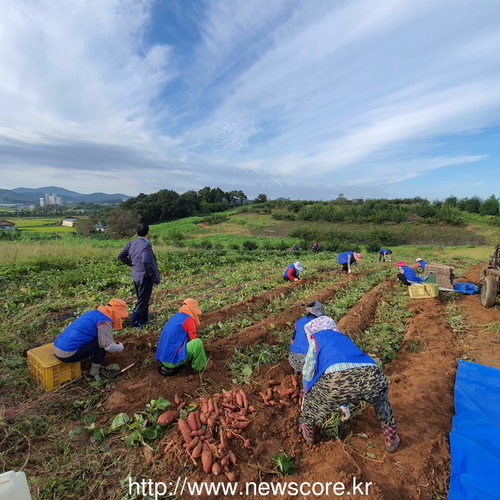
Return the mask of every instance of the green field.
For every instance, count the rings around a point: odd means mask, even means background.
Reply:
[[[82,380],[50,397],[28,375],[25,352],[34,346],[49,343],[77,316],[115,297],[125,299],[132,307],[135,298],[128,268],[117,261],[117,254],[127,240],[86,240],[73,234],[63,234],[59,240],[41,239],[0,242],[0,360],[0,409],[8,411],[35,401],[36,405],[4,421],[0,413],[0,471],[23,468],[30,478],[30,485],[38,492],[34,500],[69,498],[109,498],[119,500],[122,496],[106,496],[109,486],[125,479],[138,462],[122,440],[115,439],[112,453],[106,442],[98,448],[88,438],[96,432],[91,423],[116,417],[102,414],[102,405],[109,394],[106,384],[90,386]],[[247,308],[231,315],[227,320],[206,325],[200,333],[208,341],[226,338],[309,300],[311,296],[339,283],[341,279],[337,262],[337,253],[324,251],[316,255],[306,248],[292,254],[288,249],[296,240],[288,235],[303,224],[292,221],[276,221],[265,215],[240,214],[226,222],[209,226],[199,217],[151,226],[151,235],[162,278],[151,300],[150,312],[155,317],[154,334],[178,308],[180,299],[188,296],[197,299],[204,314],[219,311],[283,287],[282,272],[292,262],[300,259],[304,266],[303,278],[315,278],[304,287],[291,287],[288,294],[278,293],[253,309]],[[379,283],[396,276],[396,261],[405,260],[411,264],[417,256],[431,262],[456,266],[457,276],[471,264],[486,263],[494,245],[469,245],[450,246],[430,244],[393,246],[393,263],[379,263],[377,254],[364,251],[356,280],[347,284],[340,295],[325,303],[325,312],[339,321],[359,299]],[[385,363],[394,358],[402,342],[408,295],[402,286],[385,296],[372,324],[359,343],[363,349],[376,355]],[[238,351],[226,363],[237,383],[250,383],[251,373],[260,365],[286,359],[291,326],[271,327],[272,344],[260,343],[253,352]],[[52,219],[26,220],[20,230],[42,233],[41,228],[53,230]],[[472,233],[495,240],[497,233],[479,225]],[[97,457],[105,461],[115,475],[108,480],[102,474]],[[119,335],[134,340],[138,332],[126,327]],[[256,243],[256,250],[244,250],[247,240]],[[338,229],[339,225],[316,225],[324,230]],[[355,232],[361,229],[352,225],[341,228]],[[61,487],[72,492],[72,496],[63,496]],[[285,250],[275,249],[278,242],[285,244]],[[207,247],[193,248],[201,242]]]
[[[11,218],[5,217],[5,219],[15,223],[17,230],[24,232],[31,232],[50,233],[61,234],[74,233],[76,229],[60,225],[62,220],[60,217],[55,218],[51,217],[35,217],[23,218],[17,217]]]

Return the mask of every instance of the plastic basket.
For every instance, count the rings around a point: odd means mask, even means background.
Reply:
[[[432,284],[422,284],[420,285],[412,285],[408,287],[409,293],[411,298],[433,298],[439,296],[439,286]]]
[[[53,354],[53,343],[32,349],[27,352],[28,364],[29,371],[35,379],[41,382],[46,391],[51,391],[59,387],[66,382],[72,380],[81,376],[81,362],[66,363],[59,361]]]

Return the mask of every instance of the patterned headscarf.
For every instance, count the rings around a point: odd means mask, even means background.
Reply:
[[[308,313],[313,315],[317,317],[323,316],[324,314],[321,303],[317,301],[313,301],[306,306],[306,310]]]
[[[333,319],[327,316],[321,316],[311,321],[306,324],[304,328],[307,335],[309,336],[320,331],[327,330],[333,330],[338,331],[336,323]]]
[[[122,318],[127,318],[129,314],[126,308],[126,304],[123,300],[117,299],[111,299],[107,305],[102,305],[97,308],[102,313],[111,318],[113,325],[113,330],[120,330],[123,328],[122,323]]]

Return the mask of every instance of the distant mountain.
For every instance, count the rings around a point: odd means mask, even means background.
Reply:
[[[79,203],[83,202],[90,203],[119,203],[125,199],[128,199],[132,197],[123,194],[115,193],[117,194],[94,193],[86,195],[55,186],[50,186],[33,189],[20,187],[10,190],[0,189],[0,204],[39,204],[40,198],[42,198],[47,194],[51,195],[55,194],[63,199],[63,203],[69,201],[75,203]]]

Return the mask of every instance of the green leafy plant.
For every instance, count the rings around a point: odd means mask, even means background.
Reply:
[[[297,467],[290,456],[285,452],[281,452],[274,455],[272,462],[274,466],[283,477],[290,475],[297,475]]]

